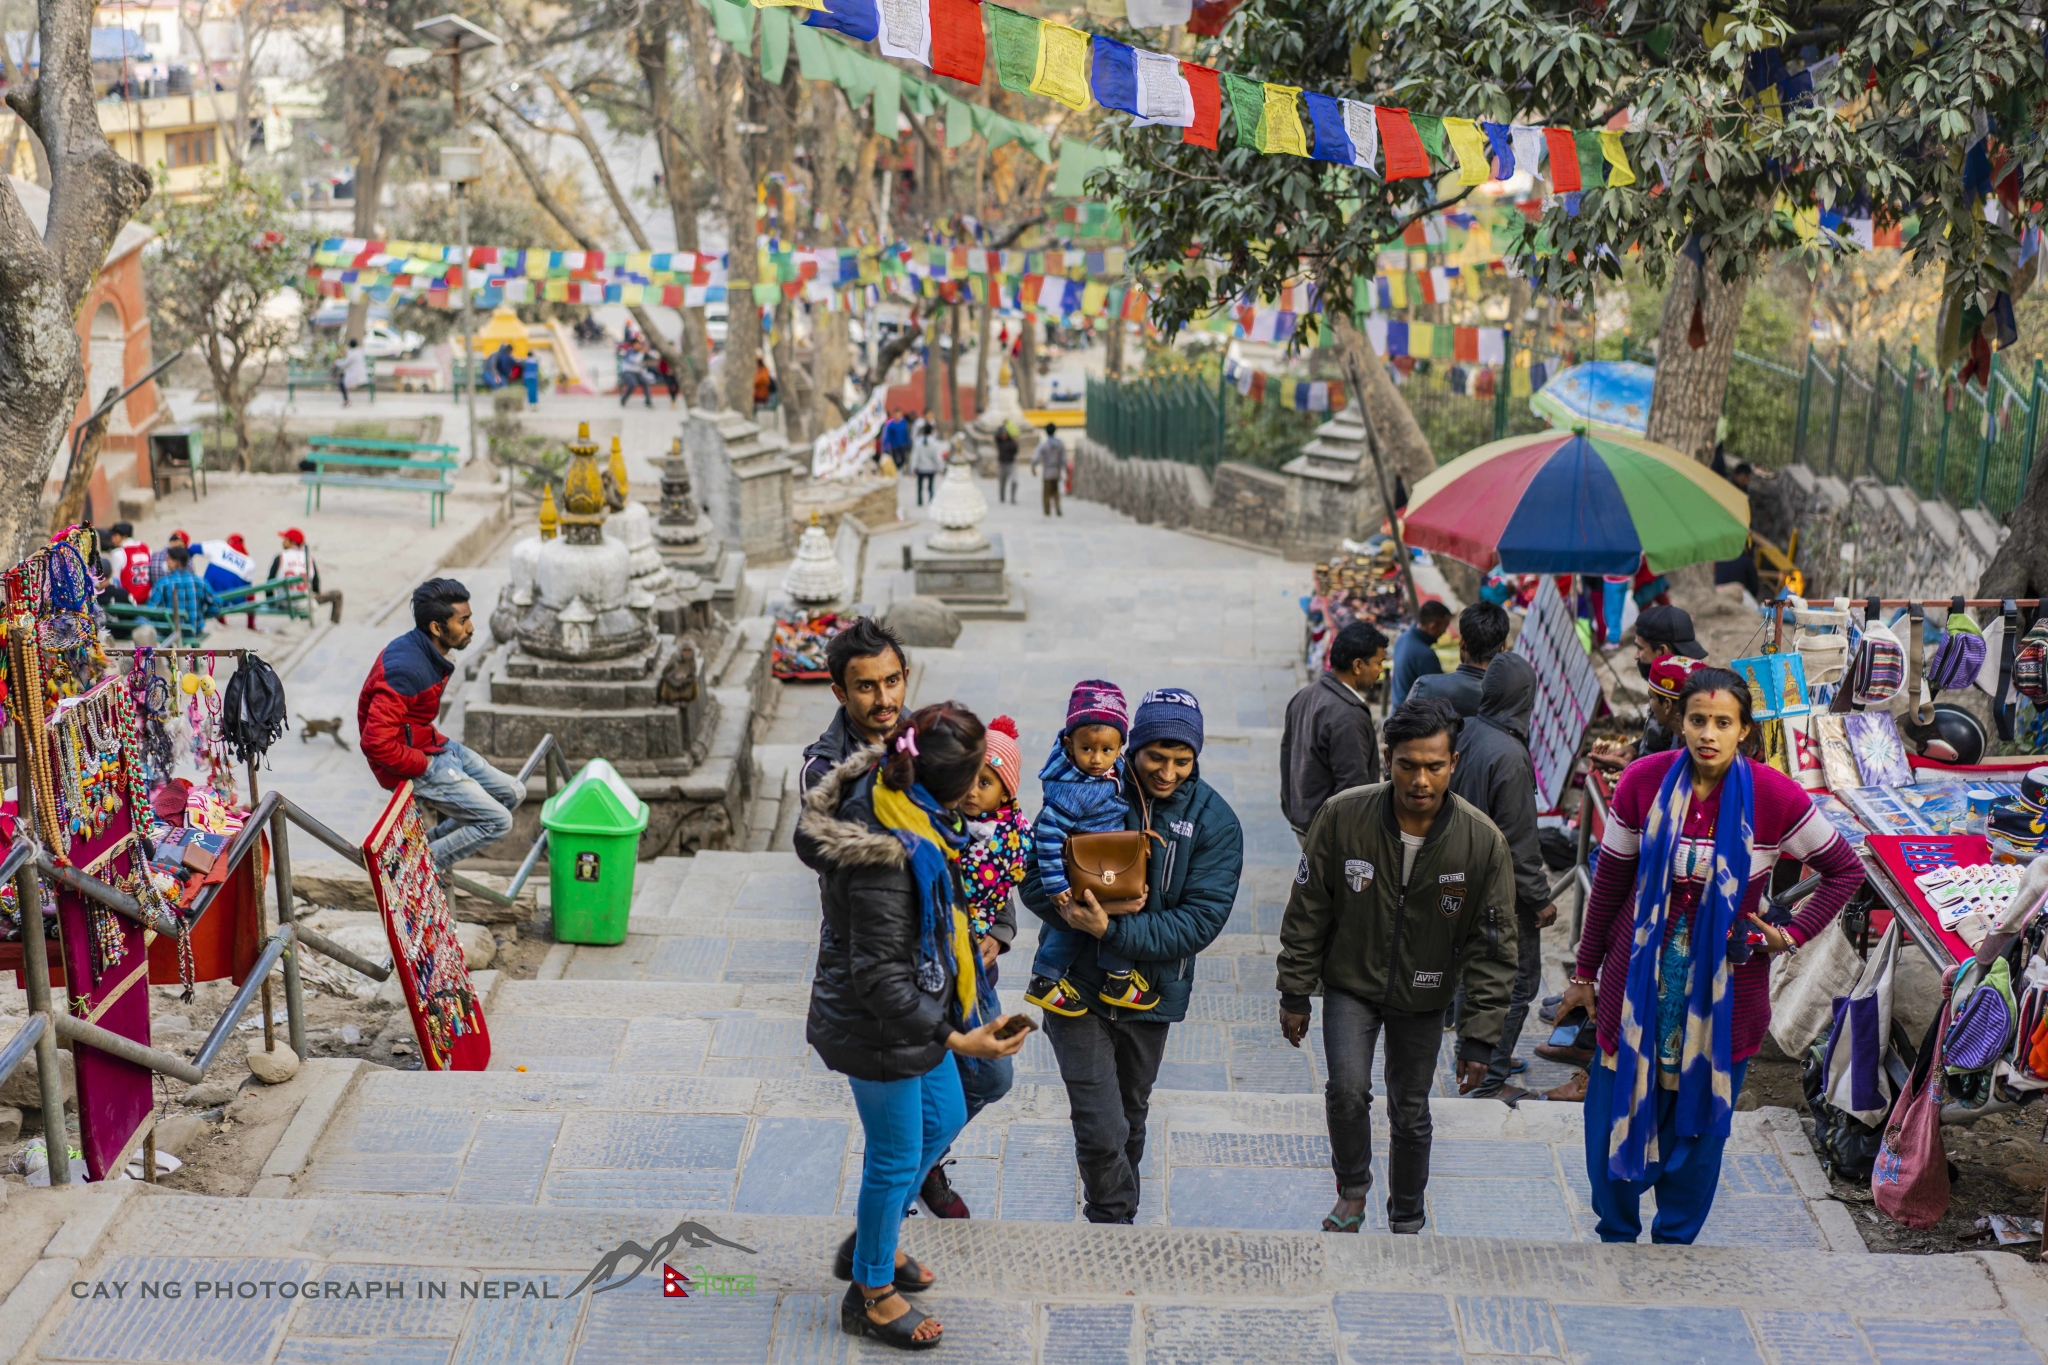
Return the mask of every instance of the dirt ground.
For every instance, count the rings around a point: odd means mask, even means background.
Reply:
[[[260,1003],[250,1007],[200,1087],[157,1076],[158,1146],[184,1163],[160,1178],[165,1187],[218,1196],[244,1196],[254,1187],[263,1165],[295,1115],[306,1088],[298,1084],[265,1086],[250,1073],[246,1057],[263,1048]],[[421,1064],[407,1012],[377,999],[335,995],[308,985],[303,994],[308,1052],[311,1057],[353,1057],[396,1069],[417,1069]],[[176,987],[152,987],[153,1045],[190,1056],[205,1042],[205,1030],[232,1001],[236,987],[224,980],[197,986],[191,1004],[180,1003]],[[493,930],[495,951],[489,967],[515,979],[532,979],[553,942],[546,917]],[[25,1111],[21,1139],[0,1150],[0,1166],[10,1187],[24,1187],[23,1151],[43,1131],[40,1111]],[[281,982],[273,991],[274,1030],[279,1047],[288,1046]],[[69,1124],[75,1150],[77,1129],[74,1115]]]

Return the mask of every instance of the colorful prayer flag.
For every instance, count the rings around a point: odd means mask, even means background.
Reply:
[[[828,29],[842,33],[858,41],[874,40],[879,32],[880,20],[876,0],[827,0],[822,8],[805,14],[803,24],[809,27]]]
[[[1304,157],[1308,155],[1306,139],[1298,113],[1297,98],[1301,92],[1300,88],[1268,83],[1264,84],[1264,103],[1263,120],[1264,142],[1261,150],[1273,154],[1286,154]]]
[[[1622,142],[1622,133],[1617,130],[1602,130],[1599,135],[1602,154],[1611,168],[1607,176],[1607,185],[1615,187],[1636,184],[1637,178],[1627,158]]]
[[[1192,121],[1183,129],[1183,143],[1215,150],[1220,122],[1220,73],[1215,69],[1182,60],[1180,64],[1181,74],[1187,83],[1192,102]]]
[[[1430,173],[1429,161],[1408,111],[1403,108],[1376,106],[1373,111],[1385,154],[1385,180],[1389,182],[1401,179],[1427,177]]]
[[[1473,120],[1461,118],[1444,118],[1443,124],[1444,131],[1459,162],[1459,183],[1472,186],[1480,185],[1492,178],[1488,155],[1488,139]]]
[[[1582,187],[1576,141],[1570,129],[1545,127],[1542,131],[1549,155],[1550,180],[1554,191],[1561,194],[1579,192]]]
[[[1043,20],[1039,26],[1035,71],[1029,89],[1076,110],[1084,110],[1090,101],[1087,69],[1091,35],[1065,25]]]

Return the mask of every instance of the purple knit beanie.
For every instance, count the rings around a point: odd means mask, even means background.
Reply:
[[[1113,683],[1100,679],[1082,681],[1076,684],[1070,695],[1063,734],[1085,725],[1109,725],[1122,736],[1128,735],[1128,714],[1125,696]]]

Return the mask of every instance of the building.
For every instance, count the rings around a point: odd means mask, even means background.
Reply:
[[[101,128],[116,152],[160,177],[158,192],[180,197],[203,192],[211,178],[230,164],[221,122],[237,118],[237,95],[233,92],[189,92],[142,99],[103,99],[96,105]]]
[[[86,420],[109,386],[127,387],[148,372],[154,362],[143,280],[143,249],[156,233],[133,221],[118,234],[76,317],[87,384],[73,422]],[[147,433],[168,420],[157,385],[153,381],[138,388],[114,412],[88,494],[94,523],[103,525],[119,519],[119,504],[134,491],[152,488],[147,452]],[[48,218],[48,192],[30,181],[9,176],[13,193],[40,235]],[[51,470],[49,488],[53,496],[67,471],[68,447]]]

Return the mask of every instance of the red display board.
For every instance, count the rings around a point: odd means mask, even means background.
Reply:
[[[1960,962],[1971,958],[1975,952],[1961,936],[1940,926],[1940,917],[1917,886],[1917,876],[1941,866],[1973,866],[1991,863],[1989,841],[1980,835],[1922,836],[1871,835],[1865,840],[1870,853],[1877,858],[1897,888],[1918,913],[1927,930]]]
[[[395,791],[362,847],[387,933],[394,969],[404,993],[425,1067],[430,1070],[484,1071],[490,1059],[490,1044],[481,1005],[475,993],[441,883],[432,861],[426,835],[408,781]]]

